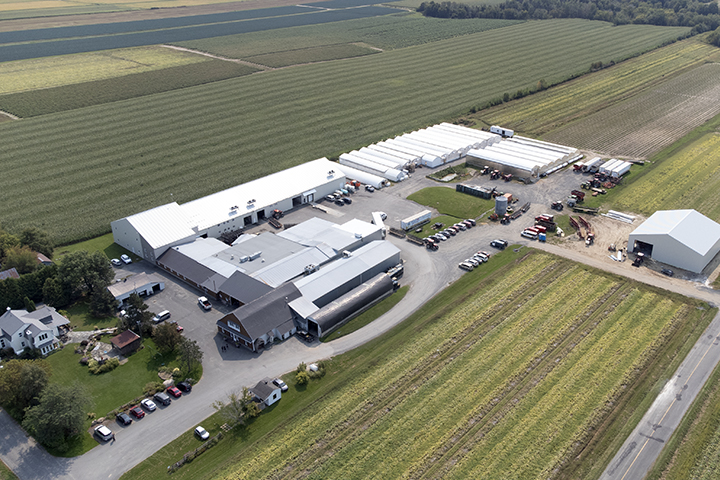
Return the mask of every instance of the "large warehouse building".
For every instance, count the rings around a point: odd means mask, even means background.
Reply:
[[[668,211],[657,211],[630,234],[628,242],[628,252],[641,252],[660,262],[690,271],[698,274],[710,263],[720,250],[720,225],[694,210],[670,210]]]
[[[218,237],[224,233],[236,231],[270,217],[275,209],[286,211],[304,204],[311,203],[343,187],[347,181],[345,175],[339,168],[338,164],[322,158],[180,205],[175,202],[111,222],[114,242],[153,263],[170,247],[190,242],[199,237]]]

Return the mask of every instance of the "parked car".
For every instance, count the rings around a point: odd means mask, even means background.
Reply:
[[[159,323],[170,318],[171,317],[171,313],[169,311],[165,310],[155,315],[152,319],[154,323]]]
[[[444,229],[443,233],[447,232],[449,235],[454,236],[458,233],[453,229],[449,228],[445,230]]]
[[[366,191],[370,192],[374,192],[375,190],[375,188],[371,185],[366,185],[365,188]]]
[[[177,325],[176,323],[176,331],[180,333],[181,333],[185,330],[184,329],[181,325]]]
[[[183,381],[184,382],[180,382],[177,384],[177,388],[182,391],[188,393],[192,391],[192,386],[189,382]]]
[[[460,268],[468,271],[472,271],[474,268],[473,264],[466,262],[461,262],[459,265]]]
[[[202,426],[198,426],[195,430],[195,434],[202,440],[206,440],[209,438],[209,434],[206,429],[205,430]]]
[[[387,220],[387,214],[384,212],[377,212],[379,213],[381,218],[383,221]]]
[[[438,238],[442,241],[446,241],[448,238],[441,233],[437,233],[436,236]]]
[[[122,254],[121,257],[122,262],[123,262],[126,264],[131,264],[132,262],[131,258],[127,255],[126,254]]]
[[[143,399],[141,402],[142,407],[151,412],[156,410],[156,405],[152,400],[148,399]]]
[[[166,393],[162,392],[158,392],[153,397],[155,401],[165,406],[166,406],[170,405],[172,400],[171,399]]]
[[[476,221],[473,219],[469,219],[465,220],[465,222],[469,222],[472,226],[476,226]]]
[[[129,425],[133,422],[132,421],[131,417],[127,414],[123,412],[116,414],[116,420],[120,423],[124,425]]]
[[[144,417],[145,413],[140,406],[136,406],[132,408],[131,407],[130,412],[135,418],[139,419]]]
[[[665,275],[671,277],[675,274],[674,273],[673,270],[669,269],[662,269],[661,272]]]
[[[474,267],[478,267],[480,265],[481,261],[474,258],[468,258],[470,259],[466,259],[465,262],[471,263]]]
[[[506,248],[507,244],[507,242],[503,240],[496,239],[496,240],[491,241],[490,246],[503,250],[502,249]]]
[[[468,220],[464,220],[466,221],[460,222],[466,226],[466,228],[472,228],[473,226],[473,224]]]
[[[286,392],[288,389],[289,388],[286,383],[282,380],[278,378],[277,378],[273,380],[273,382],[276,386],[280,388],[282,392]]]
[[[336,205],[340,206],[344,206],[345,204],[343,200],[341,199],[337,199],[335,202]]]
[[[111,261],[111,263],[112,265],[117,267],[122,266],[122,264],[120,260],[115,258],[114,257]]]
[[[200,296],[202,297],[198,297],[198,303],[204,310],[208,311],[212,309],[212,306],[210,302],[205,296]]]
[[[467,230],[467,226],[465,224],[459,223],[454,225],[454,226],[460,230],[463,231]]]
[[[488,257],[484,255],[477,253],[479,254],[476,254],[472,257],[484,263],[488,261]]]
[[[182,393],[177,387],[173,386],[169,386],[166,391],[168,393],[176,398],[178,398],[182,396]]]
[[[114,438],[114,434],[107,426],[103,425],[98,425],[100,426],[95,427],[94,431],[95,435],[96,435],[104,441],[108,441],[113,438]]]
[[[336,197],[335,196],[334,194],[330,194],[326,196],[325,199],[331,202],[334,202]]]

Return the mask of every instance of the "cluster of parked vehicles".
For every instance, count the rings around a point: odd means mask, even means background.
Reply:
[[[468,219],[457,223],[425,238],[424,241],[427,247],[433,250],[437,250],[440,242],[445,241],[461,232],[473,227],[476,226],[476,221],[472,219]],[[437,223],[433,226],[437,229],[441,229],[444,225],[441,223]]]
[[[348,198],[350,194],[355,193],[355,191],[361,187],[361,183],[356,181],[352,181],[346,184],[345,184],[344,188],[337,190],[331,194],[325,196],[326,201],[334,202],[336,205],[341,206],[352,203],[352,199]],[[367,191],[373,192],[374,188],[368,185],[365,187]]]
[[[469,258],[459,263],[459,267],[464,270],[469,271],[473,270],[481,264],[489,261],[491,254],[485,251],[478,251]],[[508,246],[508,242],[500,239],[496,239],[489,243],[492,247],[497,248],[502,250]]]
[[[139,405],[132,407],[128,410],[129,414],[126,412],[121,412],[116,415],[116,421],[122,425],[127,426],[133,423],[133,417],[136,419],[142,419],[147,413],[154,412],[157,408],[157,403],[168,407],[172,401],[171,396],[177,398],[181,397],[183,392],[189,393],[192,389],[192,385],[189,382],[183,381],[174,386],[170,386],[163,392],[159,392],[155,393],[152,399],[148,398],[142,400]],[[114,432],[107,426],[102,424],[95,427],[94,432],[101,440],[108,441],[114,438]]]

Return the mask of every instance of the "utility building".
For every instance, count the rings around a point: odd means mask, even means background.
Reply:
[[[657,211],[629,235],[628,246],[628,252],[643,253],[657,261],[696,273],[700,273],[716,255],[720,250],[720,225],[694,210],[680,210]]]
[[[343,187],[346,181],[344,173],[339,169],[337,164],[322,158],[180,205],[175,202],[111,222],[114,242],[153,263],[171,247],[189,242],[198,237],[219,237],[225,233],[237,231],[270,217],[275,209],[284,211],[313,202]]]

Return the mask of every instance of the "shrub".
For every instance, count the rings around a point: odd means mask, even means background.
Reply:
[[[162,382],[156,381],[158,382],[150,382],[146,384],[143,390],[143,393],[147,396],[153,395],[154,394],[164,389],[164,386]]]
[[[306,363],[302,362],[297,366],[296,372],[300,373],[301,372],[305,372],[307,369]]]
[[[310,377],[306,371],[298,371],[296,375],[296,384],[301,385],[305,385],[309,383]]]
[[[86,366],[87,366],[89,362],[89,358],[87,357],[82,357],[79,361],[80,364]]]
[[[82,340],[80,343],[80,345],[84,347],[88,345],[88,340]]]

